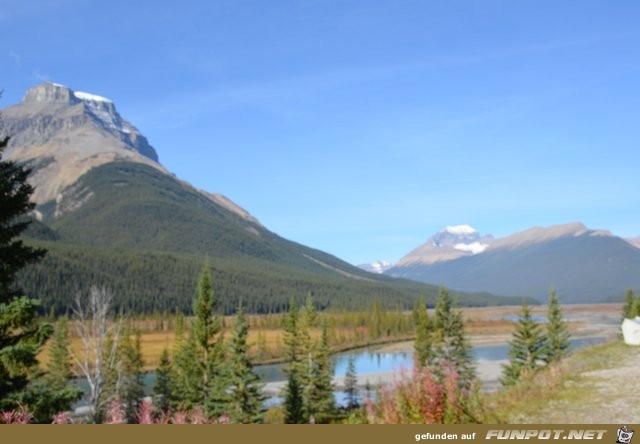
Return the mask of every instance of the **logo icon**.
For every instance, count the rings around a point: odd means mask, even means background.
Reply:
[[[617,429],[617,439],[616,443],[619,444],[630,444],[632,436],[633,436],[634,432],[635,431],[626,425],[621,428]]]

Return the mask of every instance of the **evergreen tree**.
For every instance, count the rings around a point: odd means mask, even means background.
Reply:
[[[551,290],[548,303],[547,346],[547,350],[545,359],[547,363],[559,360],[567,355],[570,345],[570,334],[566,323],[564,320],[561,307],[555,290]]]
[[[253,371],[253,365],[248,355],[249,347],[247,341],[249,329],[243,308],[240,304],[237,313],[233,336],[230,342],[230,380],[231,388],[229,414],[233,423],[256,423],[262,420],[262,405],[264,398],[259,378]]]
[[[502,381],[503,385],[513,385],[520,379],[523,373],[535,371],[541,367],[545,356],[545,350],[547,349],[546,340],[542,332],[540,325],[532,318],[530,310],[526,303],[524,303],[519,318],[517,327],[512,339],[509,343],[510,347],[509,352],[509,363],[503,367],[503,372]]]
[[[30,385],[28,390],[22,393],[19,398],[21,404],[28,405],[35,418],[35,422],[42,423],[50,423],[53,416],[58,413],[68,411],[74,402],[82,396],[82,390],[74,387],[70,380],[72,376],[71,367],[71,358],[68,347],[69,343],[68,336],[67,319],[63,317],[57,323],[51,346],[49,350],[49,361],[47,367],[47,373],[42,377],[37,379]]]
[[[356,372],[355,361],[352,355],[349,358],[347,370],[344,381],[345,389],[345,393],[347,397],[347,409],[354,409],[359,407],[358,392],[358,381]]]
[[[194,317],[192,328],[197,345],[198,363],[201,376],[199,383],[198,391],[202,394],[202,400],[200,404],[205,407],[208,416],[218,416],[224,413],[228,406],[224,405],[228,402],[227,391],[229,384],[224,359],[224,347],[222,333],[223,326],[219,317],[213,313],[216,303],[211,280],[211,276],[208,263],[206,263],[199,279],[197,295],[193,305]]]
[[[288,371],[287,384],[285,392],[284,410],[285,414],[285,424],[301,424],[305,423],[304,418],[302,393],[303,389],[300,384],[300,378],[296,371]]]
[[[384,314],[379,300],[375,299],[373,303],[372,323],[371,336],[374,339],[380,338],[382,336],[384,328]]]
[[[416,365],[420,368],[424,368],[426,366],[432,366],[434,357],[433,349],[434,331],[433,324],[428,314],[426,304],[424,300],[421,300],[417,305],[414,312],[414,316],[416,325],[416,339],[414,345],[416,361]]]
[[[636,303],[633,291],[632,289],[627,289],[625,296],[625,301],[623,306],[622,315],[622,320],[627,319],[633,319],[636,315]]]
[[[640,317],[640,294],[636,299],[634,303],[634,307],[632,310],[632,315],[631,319],[633,319],[636,317]]]
[[[174,359],[173,390],[174,406],[189,409],[199,406],[203,407],[209,417],[218,416],[226,412],[228,401],[229,378],[224,356],[223,327],[220,317],[214,314],[214,309],[216,305],[208,262],[204,264],[199,280],[196,295],[193,304],[194,319],[190,327],[188,338],[183,340],[180,326],[180,337],[175,338],[179,341]],[[177,325],[182,322],[179,315],[176,320]]]
[[[153,390],[154,400],[154,405],[159,412],[167,412],[170,408],[172,397],[172,382],[171,378],[172,374],[172,368],[168,350],[165,346],[160,357],[159,365],[156,370],[156,379]]]
[[[0,141],[0,293],[0,303],[7,304],[21,295],[21,290],[15,287],[16,273],[29,264],[38,261],[45,255],[46,251],[26,246],[19,237],[30,224],[31,220],[27,215],[35,208],[35,204],[29,201],[34,189],[26,180],[32,171],[14,162],[3,160],[4,151],[10,139],[6,138]]]
[[[171,394],[170,401],[173,408],[181,410],[190,410],[202,404],[202,394],[200,390],[201,379],[202,375],[199,367],[197,345],[194,333],[190,330],[187,338],[182,341],[175,355],[171,379]]]
[[[326,321],[323,325],[320,343],[317,349],[310,378],[305,389],[305,397],[304,410],[305,416],[309,421],[312,417],[315,423],[326,423],[335,415],[335,399],[333,394],[334,390],[332,381],[333,377],[333,367],[331,363],[328,335],[328,327]]]
[[[314,307],[312,296],[308,295],[304,306],[301,310],[297,329],[297,335],[299,343],[300,355],[300,360],[299,364],[300,370],[300,383],[302,387],[303,407],[305,414],[305,420],[309,418],[309,413],[312,409],[310,404],[313,402],[311,398],[312,394],[312,378],[314,377],[315,361],[316,356],[315,345],[311,337],[311,330],[314,326],[317,318],[317,314]]]
[[[289,308],[289,312],[285,320],[284,326],[285,336],[285,344],[287,348],[288,366],[284,369],[287,374],[287,385],[285,389],[284,399],[285,423],[292,424],[298,424],[305,423],[303,409],[303,400],[302,393],[304,388],[301,383],[302,377],[300,333],[300,314],[295,300],[292,297]]]
[[[140,332],[137,328],[132,339],[131,332],[127,328],[120,344],[119,356],[121,363],[120,385],[119,390],[119,397],[125,406],[125,415],[129,423],[135,422],[138,407],[144,396],[143,369],[144,364],[141,349],[141,336]]]
[[[454,308],[447,289],[440,288],[435,311],[433,340],[434,350],[433,354],[434,364],[434,372],[439,376],[443,375],[443,366],[451,366],[457,373],[460,388],[470,388],[476,377],[474,360],[469,342],[464,329],[463,315],[460,309]]]
[[[104,383],[104,387],[100,394],[98,403],[100,407],[93,417],[100,420],[104,412],[102,411],[113,399],[121,397],[122,367],[122,357],[121,352],[120,339],[116,342],[112,334],[108,334],[105,339],[105,344],[101,360],[105,364],[103,369],[104,373],[103,377]],[[112,361],[112,365],[106,364]],[[113,359],[110,358],[113,352]],[[121,319],[117,321],[122,323]]]
[[[31,376],[37,373],[37,354],[52,332],[52,326],[47,323],[39,323],[35,315],[40,302],[20,295],[20,291],[15,285],[16,273],[27,265],[41,259],[46,251],[26,246],[19,237],[30,223],[26,215],[35,207],[29,200],[34,189],[26,182],[30,171],[13,162],[2,160],[9,138],[0,141],[0,411],[16,408],[24,395]],[[32,393],[29,398],[37,397],[37,393]]]
[[[71,367],[71,357],[69,351],[68,326],[68,322],[66,317],[61,317],[56,324],[55,331],[49,351],[49,361],[47,365],[47,373],[44,379],[47,384],[52,388],[60,391],[69,385],[69,381],[72,376]]]

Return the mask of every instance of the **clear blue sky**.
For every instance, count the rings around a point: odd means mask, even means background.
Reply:
[[[640,236],[640,2],[633,0],[374,1],[140,1],[0,0],[0,87],[5,90],[0,106],[18,102],[27,88],[46,79],[113,99],[122,115],[141,129],[158,152],[162,163],[178,176],[208,191],[221,192],[251,212],[275,233],[357,263],[381,259],[396,260],[446,225],[469,223],[482,232],[500,236],[533,226],[578,221],[625,236]]]

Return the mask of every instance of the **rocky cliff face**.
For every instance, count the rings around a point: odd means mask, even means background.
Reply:
[[[86,93],[76,92],[62,85],[51,83],[43,83],[28,90],[21,102],[2,111],[2,133],[11,137],[5,158],[29,164],[34,170],[30,180],[36,189],[32,199],[39,205],[54,202],[54,213],[59,214],[64,208],[60,205],[65,189],[92,168],[116,160],[125,160],[143,163],[165,171],[158,161],[157,153],[138,129],[119,115],[113,102],[106,98]]]

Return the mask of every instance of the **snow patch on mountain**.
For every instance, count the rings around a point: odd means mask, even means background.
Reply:
[[[372,263],[358,265],[358,267],[366,271],[373,273],[381,274],[385,272],[385,271],[393,266],[391,263],[383,260],[379,260]]]
[[[97,95],[84,92],[76,91],[75,90],[74,95],[75,97],[81,100],[90,101],[113,103],[110,99]]]
[[[477,254],[481,253],[486,250],[489,244],[483,244],[479,242],[473,242],[469,244],[461,243],[455,244],[453,248],[457,250],[468,252],[472,254]]]

